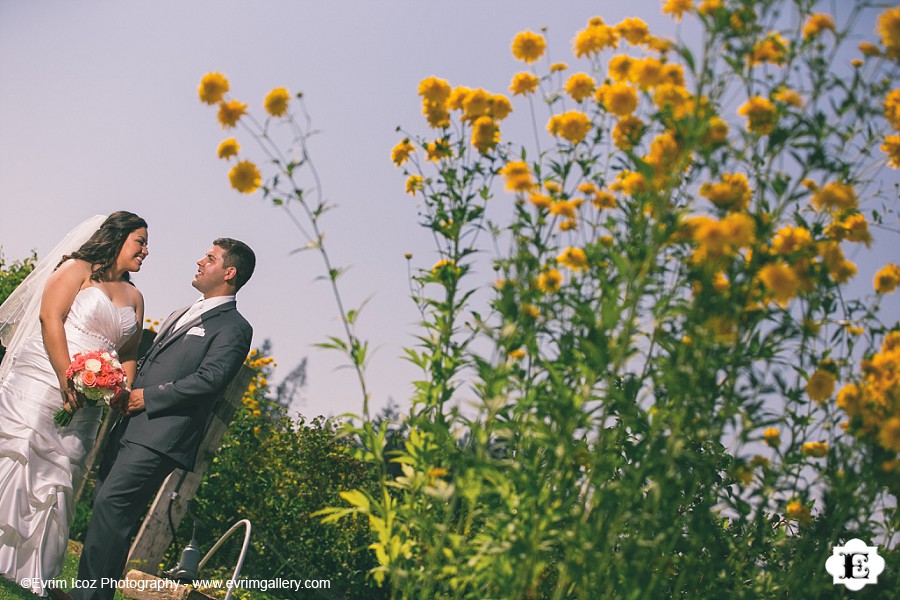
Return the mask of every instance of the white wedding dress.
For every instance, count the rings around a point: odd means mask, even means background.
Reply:
[[[67,544],[69,528],[74,516],[74,489],[85,475],[86,458],[95,440],[102,413],[101,406],[86,407],[77,411],[68,427],[59,427],[53,420],[54,413],[62,407],[62,396],[43,343],[40,328],[36,329],[16,356],[10,373],[0,384],[0,573],[18,582],[30,579],[29,589],[39,595],[47,594],[41,581],[57,577],[61,571]],[[134,309],[116,307],[103,291],[90,286],[77,294],[64,324],[70,356],[80,352],[118,350],[138,329]]]

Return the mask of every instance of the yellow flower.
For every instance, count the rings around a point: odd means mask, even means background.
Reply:
[[[486,91],[482,89],[470,90],[462,100],[463,119],[468,120],[474,120],[480,117],[488,114],[491,100],[490,94]]]
[[[515,75],[509,88],[514,95],[525,95],[533,93],[537,88],[539,84],[539,78],[529,72],[520,72]]]
[[[391,160],[395,165],[399,166],[405,163],[408,159],[412,152],[414,152],[415,148],[408,138],[405,138],[393,148],[391,152]]]
[[[557,261],[573,270],[579,270],[584,269],[587,265],[587,258],[585,253],[582,249],[573,247],[568,247],[557,257]]]
[[[287,113],[288,104],[290,100],[290,95],[287,89],[282,87],[271,90],[264,100],[264,108],[271,116],[276,117],[282,116]]]
[[[640,44],[646,41],[649,35],[649,28],[646,22],[638,18],[627,18],[615,26],[617,32],[631,44],[634,45]]]
[[[558,181],[550,180],[546,180],[543,185],[545,190],[546,190],[552,194],[560,195],[562,188]]]
[[[861,213],[856,213],[848,214],[844,213],[838,218],[826,227],[825,234],[836,240],[847,240],[853,242],[861,242],[869,246],[872,241],[872,237],[868,229],[868,223],[865,218]]]
[[[705,15],[712,15],[722,7],[722,0],[704,0],[698,8],[698,13]]]
[[[448,158],[452,156],[451,148],[446,140],[442,139],[438,139],[433,142],[427,143],[425,148],[428,160],[436,162],[444,158]]]
[[[609,75],[612,80],[618,83],[626,82],[631,80],[630,72],[632,67],[635,63],[635,59],[627,55],[616,55],[610,59],[609,66]]]
[[[261,176],[260,172],[254,163],[246,160],[238,162],[229,173],[229,179],[232,187],[242,193],[249,194],[254,192],[261,185]]]
[[[407,180],[405,186],[405,190],[407,194],[414,195],[423,188],[423,180],[421,176],[415,175],[411,175]]]
[[[819,368],[809,378],[806,388],[807,395],[812,399],[820,403],[822,403],[833,395],[836,379],[835,375],[830,370]]]
[[[812,235],[808,229],[802,227],[786,226],[777,231],[776,235],[773,239],[772,248],[775,253],[785,256],[813,249],[814,245]]]
[[[629,150],[639,143],[645,127],[643,122],[636,117],[629,115],[620,119],[614,128],[612,134],[613,141],[616,147],[622,150]]]
[[[767,135],[773,131],[777,122],[777,111],[775,106],[767,99],[760,96],[756,96],[750,98],[747,102],[738,109],[738,115],[747,117],[747,128],[752,132],[762,135]]]
[[[587,115],[582,112],[573,110],[559,115],[552,116],[548,123],[547,128],[550,133],[555,136],[561,136],[573,144],[576,144],[583,140],[591,128],[591,122]]]
[[[743,173],[725,174],[722,175],[722,181],[715,183],[707,182],[701,185],[699,194],[707,199],[720,208],[738,210],[744,210],[748,208],[751,195],[751,191],[747,177]]]
[[[886,95],[884,106],[884,114],[888,121],[895,130],[900,130],[900,89],[894,89]]]
[[[664,0],[662,12],[673,16],[677,21],[681,20],[683,13],[693,9],[693,0]]]
[[[556,269],[550,269],[550,270],[542,273],[538,276],[537,283],[538,289],[544,293],[556,293],[561,288],[562,276]]]
[[[223,98],[224,94],[228,92],[230,88],[229,80],[223,75],[216,72],[212,72],[203,76],[198,88],[198,94],[201,101],[207,104],[211,105],[219,103]]]
[[[501,168],[499,173],[504,176],[507,191],[526,192],[531,190],[535,186],[529,167],[525,162],[519,161],[511,161]]]
[[[463,110],[463,103],[465,99],[472,90],[465,86],[455,86],[452,90],[446,102],[446,107],[453,110]]]
[[[790,519],[796,520],[802,524],[808,524],[811,520],[809,508],[800,502],[795,500],[788,503],[788,504],[785,510],[785,516]]]
[[[515,360],[520,360],[526,356],[526,350],[523,348],[517,348],[517,349],[510,351],[508,355],[510,359]]]
[[[539,59],[543,54],[546,47],[546,43],[543,36],[527,30],[517,34],[514,39],[512,45],[512,50],[513,56],[517,59],[527,63],[532,63]]]
[[[450,123],[449,116],[450,118],[449,112],[442,106],[433,106],[427,101],[423,101],[423,114],[425,114],[427,122],[430,127],[440,129],[449,127]]]
[[[567,219],[572,220],[576,218],[578,209],[582,203],[582,199],[573,199],[571,200],[560,200],[553,202],[550,206],[550,214],[557,216],[561,216]]]
[[[818,251],[830,275],[835,282],[844,283],[854,276],[858,270],[852,262],[846,260],[842,250],[838,242],[828,240],[818,244]]]
[[[636,60],[631,66],[629,72],[629,79],[643,89],[653,88],[663,82],[664,75],[663,66],[660,60],[654,57],[648,57],[641,60]]]
[[[733,246],[740,247],[749,247],[755,240],[756,228],[756,224],[753,218],[749,215],[745,213],[731,213],[721,221],[721,226]]]
[[[879,148],[888,155],[888,165],[895,169],[900,169],[900,135],[885,136],[884,144]]]
[[[529,201],[535,206],[540,209],[546,209],[550,207],[552,202],[550,198],[543,194],[536,193],[532,193],[529,197]]]
[[[834,19],[831,15],[823,13],[817,13],[809,16],[809,17],[803,28],[803,38],[808,39],[819,35],[822,31],[827,30],[835,31],[835,23]]]
[[[781,35],[775,32],[770,32],[766,38],[758,42],[754,45],[750,59],[751,64],[773,63],[771,64],[782,65],[786,60],[786,54],[788,43]]]
[[[240,146],[234,138],[229,138],[220,143],[217,149],[217,154],[220,159],[228,159],[237,155],[240,149]]]
[[[802,451],[804,455],[815,458],[820,458],[826,456],[829,448],[827,442],[805,442],[802,447]]]
[[[867,57],[881,56],[881,52],[877,45],[868,42],[861,42],[859,45],[859,49],[862,54]]]
[[[883,45],[886,47],[888,56],[896,60],[900,58],[900,7],[896,7],[885,10],[879,17],[877,24],[877,31],[881,36]]]
[[[597,89],[596,98],[608,111],[619,116],[624,116],[629,115],[634,112],[638,103],[638,99],[636,91],[630,85],[623,83],[616,83],[603,85]]]
[[[566,63],[558,62],[557,63],[553,63],[550,67],[550,71],[553,72],[559,72],[564,71],[568,69],[568,65]]]
[[[728,124],[721,117],[715,116],[709,119],[707,130],[703,140],[703,144],[714,145],[718,145],[727,142],[729,129]]]
[[[768,292],[771,293],[777,303],[783,307],[787,305],[788,301],[796,295],[800,288],[800,282],[795,272],[787,265],[783,262],[778,261],[765,265],[760,271],[760,279]]]
[[[835,182],[830,182],[817,191],[811,200],[811,202],[817,211],[839,209],[844,210],[856,208],[858,204],[858,200],[851,185]]]
[[[442,271],[455,268],[455,261],[448,259],[440,259],[432,268],[432,273],[437,274]]]
[[[598,53],[602,51],[606,48],[617,48],[619,34],[615,28],[602,24],[593,25],[589,23],[588,27],[582,31],[578,32],[573,42],[573,51],[576,57],[580,57]]]
[[[481,154],[485,154],[499,143],[500,137],[499,129],[495,121],[490,116],[484,116],[475,120],[472,130],[471,143]]]
[[[239,102],[238,100],[231,100],[227,102],[221,102],[219,106],[218,120],[224,129],[233,128],[239,120],[246,112],[247,104]]]
[[[585,98],[589,96],[593,93],[595,86],[594,79],[586,73],[580,72],[570,76],[565,85],[565,90],[576,102],[580,102]]]
[[[512,106],[508,98],[500,94],[494,94],[490,97],[489,106],[489,116],[493,117],[495,120],[500,121],[506,118],[512,111]]]
[[[617,180],[610,185],[611,190],[624,193],[628,195],[634,195],[648,191],[647,180],[641,173],[628,171],[621,171],[617,176]]]
[[[685,86],[685,81],[683,69],[681,65],[672,63],[669,63],[662,66],[662,75],[663,83],[667,83],[682,88]]]
[[[523,304],[521,308],[522,312],[533,319],[537,319],[540,315],[540,311],[537,307],[532,304],[526,304]]]
[[[418,94],[425,101],[434,106],[442,106],[446,104],[453,90],[446,80],[431,76],[420,81],[418,88]]]
[[[804,106],[803,98],[796,91],[786,87],[783,87],[773,94],[773,99],[784,104],[800,108]]]
[[[616,208],[617,204],[615,196],[611,193],[605,190],[601,190],[596,193],[592,200],[592,204],[599,210]]]
[[[880,294],[884,294],[893,293],[897,286],[900,285],[900,266],[893,263],[889,263],[880,269],[875,275],[873,284],[876,292]]]
[[[895,452],[900,452],[900,417],[894,416],[881,426],[878,437],[879,442],[884,449]]]
[[[763,433],[763,438],[766,444],[767,444],[771,447],[778,447],[780,440],[780,432],[777,428],[771,427],[766,429]]]

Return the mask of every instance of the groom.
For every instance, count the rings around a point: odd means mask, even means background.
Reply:
[[[133,531],[143,511],[166,477],[176,468],[191,470],[214,405],[240,368],[250,349],[252,328],[236,309],[235,294],[251,278],[255,265],[255,254],[245,243],[220,237],[197,263],[199,267],[192,284],[204,297],[189,308],[174,312],[162,326],[154,344],[140,361],[133,389],[121,408],[124,415],[113,428],[107,449],[100,466],[92,515],[78,569],[78,585],[71,595],[51,589],[55,598],[74,598],[78,600],[111,600],[114,594],[114,582],[121,579]]]

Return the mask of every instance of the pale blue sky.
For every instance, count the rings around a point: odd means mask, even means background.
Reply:
[[[329,199],[340,206],[326,218],[327,238],[337,264],[353,265],[345,280],[349,305],[373,296],[361,317],[360,334],[378,348],[368,371],[375,410],[392,397],[405,407],[417,372],[400,357],[403,345],[413,345],[417,313],[408,295],[406,252],[413,252],[416,266],[429,266],[436,260],[430,236],[418,226],[414,203],[403,191],[403,176],[390,164],[389,151],[399,138],[394,127],[425,131],[415,87],[422,78],[436,74],[454,84],[505,92],[512,75],[524,67],[509,54],[510,41],[519,30],[547,27],[551,57],[584,70],[570,54],[571,38],[595,14],[614,24],[629,15],[648,20],[654,33],[675,36],[676,24],[660,15],[659,1],[457,1],[389,0],[348,2],[199,0],[40,2],[0,0],[0,245],[8,259],[46,251],[73,225],[89,215],[123,209],[137,212],[150,222],[150,257],[135,280],[145,296],[149,316],[160,318],[197,297],[190,285],[196,261],[214,237],[229,236],[247,241],[258,253],[259,270],[238,298],[241,310],[255,326],[255,343],[271,337],[282,375],[304,356],[309,356],[309,385],[301,411],[309,415],[361,411],[361,401],[352,372],[336,369],[342,358],[311,346],[340,330],[329,289],[313,280],[323,272],[314,254],[288,255],[302,242],[279,210],[229,189],[226,164],[215,158],[215,147],[228,135],[215,122],[215,111],[197,101],[196,87],[203,73],[219,70],[230,78],[233,94],[258,111],[263,97],[273,86],[303,91],[316,128],[323,132],[310,143]],[[527,143],[531,139],[526,106],[517,102],[516,111],[503,126],[504,137]],[[884,243],[875,249],[880,258],[860,260],[860,285],[870,285],[872,272],[890,255]],[[492,279],[486,268],[478,277]]]

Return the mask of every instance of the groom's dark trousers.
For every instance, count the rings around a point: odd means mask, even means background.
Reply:
[[[176,468],[193,469],[198,449],[215,404],[239,369],[249,350],[253,330],[236,309],[236,304],[232,301],[207,311],[178,329],[173,326],[187,309],[176,311],[164,323],[153,345],[140,361],[134,387],[144,390],[145,411],[120,419],[111,432],[109,445],[101,463],[92,515],[79,565],[77,586],[70,591],[76,600],[112,600],[116,583],[122,578],[130,543],[140,517],[164,480]]]

